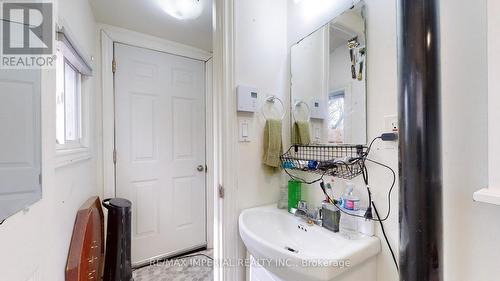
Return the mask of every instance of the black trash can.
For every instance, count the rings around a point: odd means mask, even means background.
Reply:
[[[103,205],[108,211],[107,236],[105,262],[104,268],[103,281],[133,281],[132,273],[131,254],[131,203],[129,200],[118,198],[109,199],[103,200]]]

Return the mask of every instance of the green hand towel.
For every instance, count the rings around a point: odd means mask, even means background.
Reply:
[[[294,123],[293,130],[293,144],[303,145],[307,145],[311,143],[310,132],[309,126],[309,122],[298,121]]]
[[[282,124],[281,120],[267,120],[266,123],[264,133],[264,150],[263,163],[268,166],[275,168],[280,167],[280,157],[283,152],[282,139]]]

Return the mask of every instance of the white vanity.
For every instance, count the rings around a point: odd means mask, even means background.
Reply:
[[[310,226],[303,220],[290,214],[285,210],[280,210],[274,205],[249,209],[242,212],[239,218],[239,232],[252,260],[248,269],[248,280],[253,281],[346,281],[376,280],[376,257],[381,250],[380,240],[376,237],[366,237],[356,240],[349,240],[337,233],[332,232],[316,225]]]

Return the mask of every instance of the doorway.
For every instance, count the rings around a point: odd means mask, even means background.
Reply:
[[[117,67],[114,74],[115,92],[115,190],[116,196],[128,199],[133,203],[132,218],[132,261],[134,265],[141,265],[153,259],[171,256],[207,246],[206,162],[205,95],[205,62],[198,60],[114,42],[114,55]]]

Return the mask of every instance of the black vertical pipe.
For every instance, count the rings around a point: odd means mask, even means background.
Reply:
[[[399,0],[399,110],[399,117],[401,132],[399,147],[400,151],[400,276],[400,281],[436,281],[443,280],[442,242],[442,174],[441,151],[440,84],[440,66],[439,4],[439,0]]]

